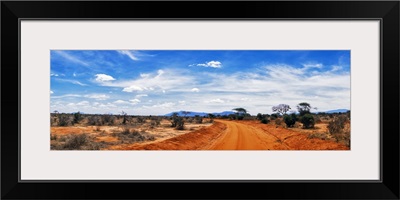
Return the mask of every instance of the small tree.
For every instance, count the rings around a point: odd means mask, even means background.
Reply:
[[[105,125],[114,125],[114,119],[115,117],[113,115],[109,114],[105,114],[101,116],[102,120],[102,124]]]
[[[314,117],[310,114],[306,113],[308,114],[305,114],[305,115],[301,117],[301,121],[303,124],[303,128],[313,128],[315,124]]]
[[[209,112],[208,116],[210,119],[210,123],[213,123],[214,121],[215,115],[210,113]]]
[[[271,121],[267,119],[269,118],[264,118],[259,121],[264,124],[267,124]]]
[[[203,118],[199,115],[195,115],[195,120],[194,118],[195,122],[195,123],[200,124],[203,122]]]
[[[247,112],[247,110],[243,108],[233,108],[235,109],[231,109],[237,111],[237,114],[242,115],[246,114]]]
[[[184,121],[183,117],[178,116],[178,113],[173,113],[172,117],[171,118],[171,127],[175,127],[178,130],[184,130]]]
[[[68,126],[70,123],[70,117],[66,114],[62,113],[64,114],[59,114],[58,119],[58,126]]]
[[[292,113],[291,115],[285,115],[284,118],[284,122],[286,123],[287,127],[293,127],[293,126],[296,122],[297,118],[296,114]]]
[[[299,111],[300,116],[302,116],[306,114],[309,114],[311,109],[311,105],[309,103],[303,102],[301,104],[300,102],[297,106],[297,110]]]
[[[127,120],[127,113],[123,111],[122,110],[123,120],[122,124],[125,125]]]
[[[79,111],[76,113],[74,113],[73,118],[73,124],[78,123],[82,120],[82,116],[80,112]]]
[[[247,114],[247,110],[243,108],[233,108],[235,109],[231,109],[237,111],[236,115],[238,116],[236,118],[239,120],[243,120],[245,115]]]
[[[177,120],[176,120],[178,117],[178,113],[173,113],[171,117],[171,127],[176,127],[177,125]]]
[[[257,120],[262,120],[263,119],[263,115],[260,113],[258,113],[256,117]]]
[[[176,129],[179,130],[184,130],[184,121],[182,117],[179,117],[174,120],[176,120],[175,124],[176,122]]]
[[[276,106],[274,106],[272,107],[272,111],[275,112],[277,112],[281,114],[282,115],[284,115],[291,109],[289,105],[285,104],[280,104]]]

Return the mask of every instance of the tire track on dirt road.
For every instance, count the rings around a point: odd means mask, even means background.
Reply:
[[[215,120],[226,125],[227,128],[222,135],[205,149],[212,150],[285,150],[289,149],[287,145],[282,144],[277,138],[276,136],[267,133],[261,129],[244,124],[232,121],[220,120]]]

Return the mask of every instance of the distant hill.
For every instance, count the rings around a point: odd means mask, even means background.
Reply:
[[[346,109],[336,109],[334,110],[323,111],[311,112],[312,113],[316,114],[321,113],[325,113],[330,114],[337,113],[341,112],[339,113],[346,113],[346,112],[351,110]],[[299,114],[299,112],[295,111],[297,112],[290,112],[287,114],[296,113],[294,114]]]
[[[342,113],[345,113],[350,110],[346,109],[335,109],[337,110],[333,110],[325,111],[325,113],[340,113],[338,112]]]
[[[173,112],[163,115],[166,116],[171,116],[174,114],[172,113],[176,113],[179,115],[177,116],[182,116],[193,117],[197,115],[203,117],[208,115],[210,113],[203,112],[184,111],[177,111],[177,112]],[[225,116],[236,113],[232,111],[224,111],[222,112],[215,112],[210,114],[212,114],[216,116],[218,115],[223,116]],[[189,113],[184,113],[184,112],[188,112]]]

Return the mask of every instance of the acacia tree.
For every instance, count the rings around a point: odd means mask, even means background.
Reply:
[[[231,110],[234,110],[241,114],[246,114],[247,112],[247,110],[243,108],[235,108]]]
[[[238,120],[242,120],[247,113],[247,110],[243,108],[233,108],[235,109],[231,109],[237,111],[236,116],[237,114],[237,118]]]
[[[288,112],[291,109],[289,105],[285,104],[280,104],[276,106],[274,106],[272,107],[272,111],[275,112],[277,112],[281,114],[281,115],[285,115],[287,111]]]
[[[297,106],[297,110],[299,111],[300,116],[302,116],[306,114],[309,114],[311,109],[311,105],[310,104],[306,102],[301,102],[303,103],[299,103]]]

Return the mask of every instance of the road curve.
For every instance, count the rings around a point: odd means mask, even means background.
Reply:
[[[240,123],[233,121],[219,120],[215,120],[226,125],[227,127],[223,134],[205,149],[212,150],[274,150],[278,149],[285,150],[290,149],[286,145],[279,140],[276,136],[267,133],[261,129],[248,125]]]

